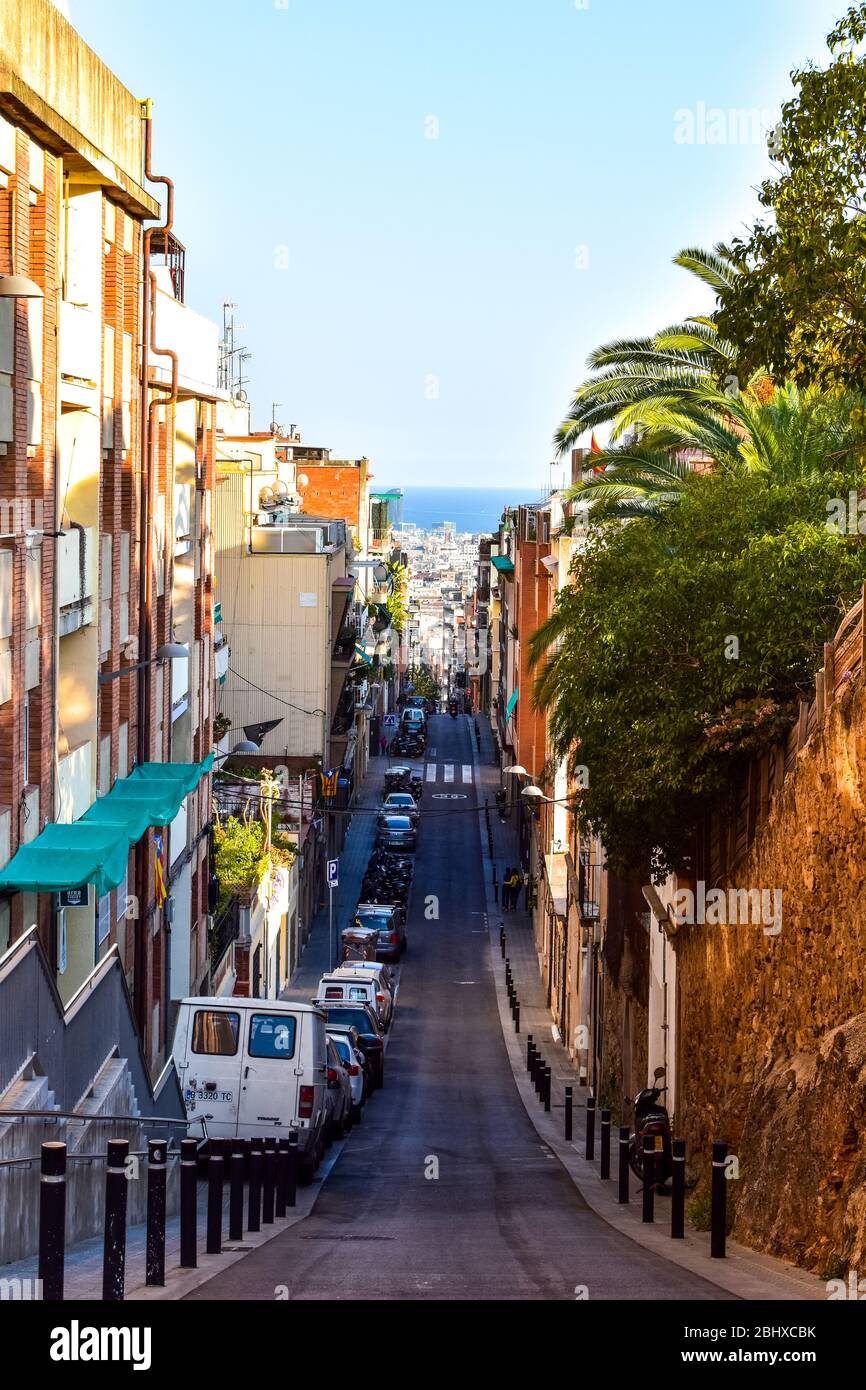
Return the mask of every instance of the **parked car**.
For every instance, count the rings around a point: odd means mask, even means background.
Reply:
[[[405,925],[405,915],[400,905],[378,904],[359,904],[356,910],[355,922],[368,929],[376,930],[377,935],[376,960],[397,961],[407,948]]]
[[[390,996],[373,976],[366,976],[349,974],[341,976],[334,971],[321,977],[317,990],[316,999],[337,1000],[349,1003],[358,1002],[368,1004],[376,1013],[379,1022],[383,1030],[387,1030],[393,1005]]]
[[[325,1077],[327,1052],[325,1029],[326,1013],[314,1005],[236,997],[190,997],[182,1000],[178,1009],[173,1046],[173,1055],[189,1119],[205,1119],[209,1135],[218,1138],[269,1136],[286,1138],[295,1130],[298,1134],[300,1180],[310,1182],[323,1153],[328,1112]]]
[[[416,732],[426,732],[426,712],[422,709],[411,706],[407,706],[403,711],[401,716],[400,727],[404,733],[409,731]]]
[[[365,1060],[363,1054],[355,1047],[349,1034],[329,1031],[327,1036],[337,1051],[349,1082],[351,1101],[351,1120],[353,1125],[360,1123],[367,1092],[365,1081]]]
[[[332,971],[330,980],[324,976],[318,992],[321,997],[329,997],[328,990],[337,982],[351,987],[347,997],[352,1000],[361,997],[354,992],[359,986],[365,986],[385,1030],[389,1029],[393,1015],[393,994],[381,976],[368,970],[356,970],[349,964]],[[388,967],[380,966],[380,970]]]
[[[393,1001],[396,994],[396,975],[391,966],[384,962],[377,961],[375,962],[348,962],[344,965],[337,968],[336,974],[348,971],[373,972],[390,994]]]
[[[391,792],[386,797],[379,815],[388,814],[407,814],[417,827],[420,812],[414,797],[410,792]]]
[[[414,852],[417,847],[417,829],[408,815],[387,815],[377,822],[376,846],[400,853]]]
[[[369,1006],[360,1003],[348,1004],[337,1001],[317,1001],[317,1007],[321,1009],[325,1015],[328,1028],[333,1029],[333,1025],[350,1025],[357,1029],[360,1049],[371,1062],[375,1087],[383,1086],[384,1070],[384,1045],[382,1031],[375,1013]]]
[[[375,1068],[371,1057],[367,1056],[361,1048],[359,1034],[357,1028],[350,1024],[341,1024],[329,1020],[328,1027],[328,1034],[338,1040],[343,1039],[348,1042],[356,1058],[360,1060],[362,1085],[362,1096],[365,1103],[375,1088]]]
[[[325,1144],[329,1144],[335,1139],[342,1139],[352,1126],[352,1093],[350,1079],[344,1066],[342,1058],[333,1040],[326,1037],[327,1056],[326,1071],[326,1100],[328,1111],[325,1130]]]

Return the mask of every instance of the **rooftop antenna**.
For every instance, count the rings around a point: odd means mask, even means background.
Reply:
[[[270,425],[271,433],[276,436],[281,434],[281,428],[276,418],[277,409],[281,406],[281,402],[272,402],[271,423]]]

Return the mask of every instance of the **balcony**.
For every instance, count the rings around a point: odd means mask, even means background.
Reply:
[[[60,393],[63,401],[93,408],[97,401],[102,368],[102,352],[101,317],[99,313],[82,305],[62,300],[60,306],[59,338],[60,356]]]
[[[215,648],[214,657],[214,665],[215,679],[220,683],[224,682],[229,666],[231,651],[229,644],[227,642],[223,642]]]
[[[61,637],[67,635],[92,622],[94,614],[94,561],[93,528],[72,527],[65,535],[58,537],[57,548],[57,574],[59,619],[58,630]]]
[[[157,288],[155,338],[158,346],[172,349],[178,356],[179,385],[182,393],[212,395],[217,392],[218,356],[219,331],[217,325],[191,309],[163,289]],[[151,379],[167,384],[171,378],[170,361],[153,353],[149,360]]]

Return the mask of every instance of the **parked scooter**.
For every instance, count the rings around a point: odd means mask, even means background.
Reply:
[[[671,1131],[669,1114],[665,1106],[659,1103],[660,1097],[668,1088],[657,1084],[640,1091],[634,1100],[634,1123],[635,1131],[629,1142],[629,1163],[632,1170],[639,1179],[643,1179],[643,1160],[644,1138],[648,1135],[653,1139],[655,1151],[654,1164],[654,1174],[656,1190],[660,1189],[670,1178],[672,1171]],[[655,1068],[654,1075],[656,1084],[665,1077],[665,1067]]]
[[[452,719],[456,719],[458,714],[457,702],[452,700],[449,705],[449,712],[452,718]]]

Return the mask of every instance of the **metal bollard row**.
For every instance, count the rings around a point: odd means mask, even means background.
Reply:
[[[244,1198],[244,1173],[249,1159],[247,1229],[253,1232],[284,1218],[296,1206],[298,1175],[298,1134],[293,1132],[287,1139],[211,1140],[207,1168],[206,1253],[219,1255],[223,1247],[223,1207],[226,1172],[229,1180],[229,1239],[233,1241],[243,1238]],[[38,1265],[43,1301],[60,1302],[64,1299],[67,1190],[67,1145],[48,1141],[41,1146]],[[108,1140],[105,1182],[102,1301],[122,1301],[125,1296],[128,1186],[131,1160],[128,1140]],[[145,1280],[147,1286],[164,1286],[166,1271],[166,1220],[169,1147],[166,1138],[147,1142]],[[194,1139],[181,1141],[179,1168],[180,1204],[180,1268],[196,1268],[198,1251],[198,1145]]]

